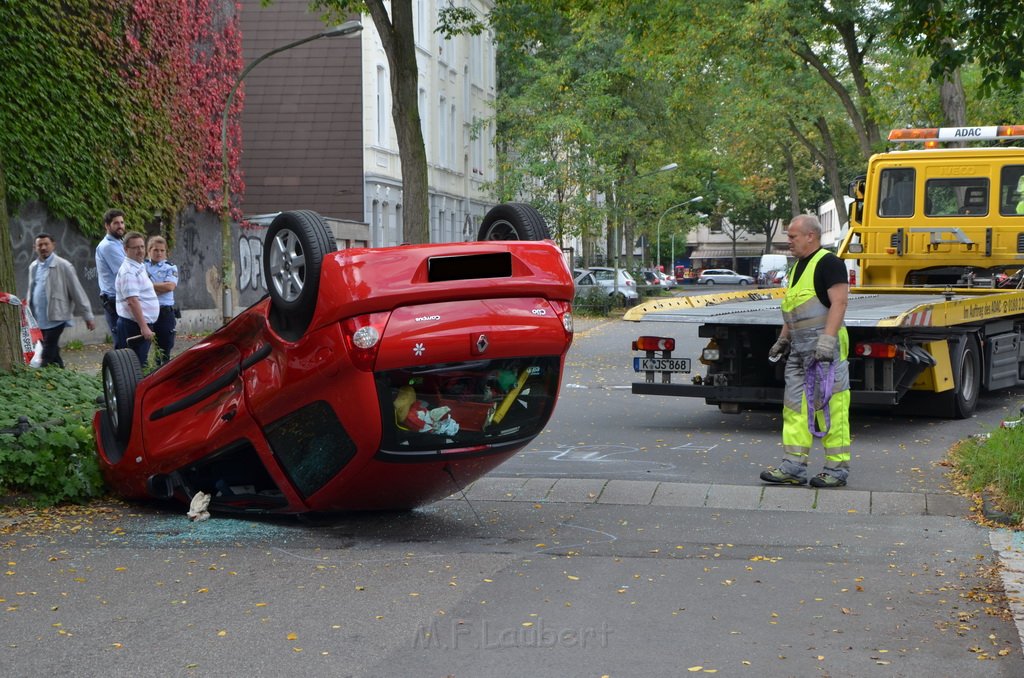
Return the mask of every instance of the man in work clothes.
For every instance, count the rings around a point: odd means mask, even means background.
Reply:
[[[71,263],[55,254],[55,241],[51,235],[43,233],[36,236],[35,245],[37,259],[30,263],[28,273],[28,302],[42,334],[41,366],[53,364],[65,368],[59,349],[59,340],[65,327],[72,323],[73,312],[84,316],[86,325],[90,331],[95,328],[94,317],[86,294]]]
[[[151,325],[156,322],[159,312],[159,304],[154,287],[143,262],[146,254],[146,239],[141,233],[130,232],[124,237],[126,257],[118,272],[115,283],[118,330],[116,348],[133,348],[141,365],[145,367],[154,333]]]
[[[786,363],[782,434],[785,457],[778,468],[770,467],[759,475],[762,481],[779,484],[804,484],[808,482],[808,459],[815,433],[825,429],[822,439],[825,455],[824,471],[809,480],[816,489],[846,486],[849,473],[851,439],[849,421],[850,396],[848,355],[849,341],[843,321],[848,302],[849,287],[846,268],[842,260],[820,247],[821,225],[814,215],[799,215],[791,221],[787,233],[790,249],[799,260],[792,270],[786,294],[781,306],[784,324],[779,338],[768,352],[771,358],[789,357]],[[808,386],[814,387],[815,416],[808,418]],[[830,385],[831,395],[824,404],[820,402]]]
[[[103,216],[106,234],[97,246],[95,256],[100,296],[109,330],[115,347],[118,345],[115,279],[125,257],[125,252],[122,240],[125,233],[125,218],[122,210],[110,209]]]

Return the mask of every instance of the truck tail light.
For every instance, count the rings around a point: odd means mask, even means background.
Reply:
[[[897,356],[897,348],[895,344],[880,342],[862,342],[855,344],[854,355],[863,357],[893,359]]]
[[[632,350],[637,351],[675,351],[675,339],[669,338],[650,336],[642,336],[633,342],[632,346]]]
[[[387,311],[349,318],[341,322],[344,338],[351,360],[356,368],[365,371],[372,371],[383,334],[390,315]]]

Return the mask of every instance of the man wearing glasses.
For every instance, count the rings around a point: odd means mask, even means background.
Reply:
[[[159,304],[155,290],[144,263],[146,248],[144,235],[133,231],[126,234],[124,240],[126,257],[117,274],[115,283],[117,312],[118,316],[115,349],[130,348],[135,351],[141,366],[146,365],[154,333],[150,325],[157,320],[159,313]]]

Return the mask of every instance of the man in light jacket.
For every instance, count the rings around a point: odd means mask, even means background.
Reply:
[[[75,314],[84,316],[87,328],[91,331],[95,328],[94,317],[86,294],[71,263],[54,253],[56,243],[51,235],[43,233],[36,236],[34,248],[38,258],[29,265],[27,302],[42,332],[42,366],[53,364],[63,368],[64,364],[60,355],[59,341],[64,328],[70,325]]]

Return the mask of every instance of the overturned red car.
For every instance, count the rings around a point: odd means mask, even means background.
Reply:
[[[273,220],[266,235],[263,260],[270,294],[202,341],[144,377],[133,350],[108,351],[102,365],[104,403],[93,422],[103,477],[114,491],[127,499],[176,498],[186,503],[199,491],[212,495],[210,510],[291,513],[412,508],[450,495],[511,457],[540,433],[552,414],[572,333],[573,280],[560,250],[548,237],[542,217],[529,206],[510,202],[493,208],[483,220],[479,242],[336,250],[332,234],[320,217],[309,211],[283,212]]]

